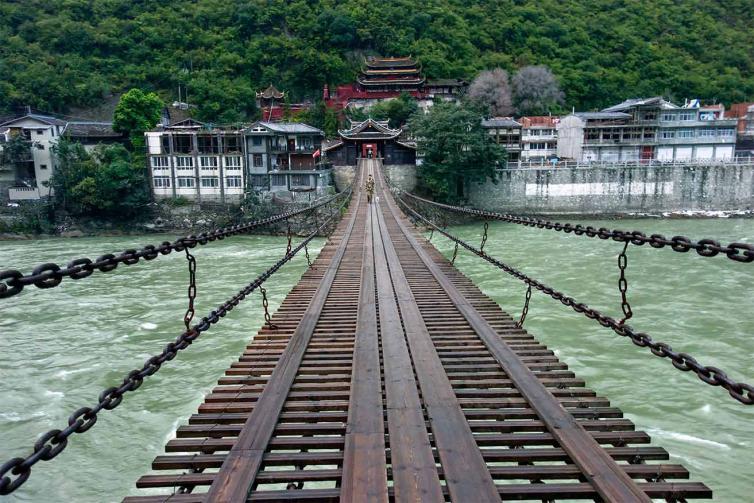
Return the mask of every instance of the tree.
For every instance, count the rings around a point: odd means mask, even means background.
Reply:
[[[514,106],[519,115],[540,115],[559,112],[564,102],[564,95],[556,78],[547,66],[541,65],[539,66],[526,66],[521,68],[512,80],[512,93]]]
[[[58,165],[50,181],[57,206],[75,215],[120,218],[131,218],[138,215],[150,199],[146,183],[144,169],[122,145],[99,145],[90,155],[80,144],[61,139],[55,148]]]
[[[490,116],[508,116],[512,114],[514,110],[512,104],[508,73],[504,69],[497,68],[493,70],[481,72],[473,81],[469,87],[468,96],[471,101],[483,107]]]
[[[327,107],[324,101],[319,100],[310,108],[300,113],[295,117],[295,121],[305,123],[323,130],[328,138],[336,137],[339,124],[337,112],[334,109]]]
[[[113,130],[126,134],[133,145],[143,143],[144,132],[155,128],[159,121],[164,104],[156,94],[151,92],[147,93],[135,87],[122,95],[114,111],[113,124]]]
[[[483,182],[490,178],[496,182],[496,169],[505,163],[505,150],[494,142],[481,124],[483,116],[476,110],[447,102],[434,104],[427,114],[415,114],[409,122],[409,126],[418,143],[418,150],[424,157],[419,173],[423,185],[436,200],[455,203],[464,198],[466,189],[470,183]]]
[[[380,120],[388,120],[390,128],[399,128],[406,124],[410,117],[419,110],[416,100],[409,94],[404,92],[400,94],[398,98],[389,100],[383,101],[371,107],[369,114],[372,118]]]

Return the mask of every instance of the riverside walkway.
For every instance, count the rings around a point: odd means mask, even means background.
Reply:
[[[376,198],[370,205],[357,180],[350,206],[325,247],[270,320],[255,337],[194,414],[153,462],[153,471],[135,482],[146,494],[124,499],[129,503],[173,502],[312,501],[428,501],[484,502],[516,499],[546,501],[582,499],[621,502],[710,498],[712,493],[703,483],[687,481],[690,473],[679,464],[667,464],[668,453],[635,428],[609,400],[596,394],[548,349],[487,297],[414,229],[386,188],[378,160],[363,160],[359,166],[361,185],[370,172],[376,179]]]

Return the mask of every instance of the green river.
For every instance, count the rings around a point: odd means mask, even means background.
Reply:
[[[125,373],[139,366],[181,331],[186,289],[187,267],[183,254],[175,254],[76,282],[67,280],[51,291],[30,288],[21,295],[0,301],[0,461],[27,455],[38,433],[66,425],[68,415],[79,407],[93,404],[102,389],[119,383]],[[754,408],[738,404],[724,391],[707,385],[588,319],[535,291],[525,327],[551,348],[598,394],[606,397],[671,453],[671,462],[684,463],[694,479],[709,484],[719,502],[753,501],[754,459]],[[65,452],[52,461],[37,464],[29,481],[7,501],[117,501],[135,492],[134,481],[148,471],[152,460],[196,407],[262,323],[261,298],[257,292],[128,397],[116,410],[103,412],[90,432],[72,437]],[[722,257],[703,258],[695,254],[652,249],[646,246],[629,248],[628,280],[634,327],[697,357],[704,364],[720,366],[738,380],[753,382],[754,297],[751,293],[754,264],[739,264]],[[621,244],[502,223],[492,223],[485,250],[526,273],[614,317],[620,313],[617,260]],[[285,238],[262,236],[237,237],[197,248],[198,316],[205,314],[276,261],[285,248]],[[15,268],[28,272],[34,265],[119,251],[132,246],[160,242],[160,235],[0,242],[0,270]],[[588,223],[595,225],[699,238],[753,242],[754,220],[736,219],[674,220],[648,219]],[[519,316],[525,289],[520,282],[465,252],[460,252],[456,265],[508,311]],[[299,256],[266,283],[272,309],[276,308],[306,268],[305,258]],[[481,225],[453,227],[451,231],[477,244],[481,236]],[[448,257],[452,252],[450,241],[435,236],[433,241]]]

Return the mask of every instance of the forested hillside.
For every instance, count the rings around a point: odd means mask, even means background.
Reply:
[[[535,2],[510,0],[306,0],[162,0],[7,0],[0,3],[0,112],[28,104],[43,110],[64,112],[72,107],[94,106],[110,93],[136,86],[157,91],[166,100],[176,99],[178,84],[188,85],[190,101],[199,105],[201,117],[214,120],[235,120],[254,113],[254,90],[272,83],[291,92],[293,99],[320,97],[322,85],[351,82],[364,54],[417,56],[429,77],[472,77],[480,70],[499,66],[510,71],[527,64],[548,64],[560,81],[569,108],[588,109],[610,105],[627,97],[662,94],[672,98],[699,97],[728,103],[754,98],[754,12],[750,0],[655,0],[540,0]]]

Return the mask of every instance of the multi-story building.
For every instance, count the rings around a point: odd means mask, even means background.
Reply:
[[[11,163],[0,164],[0,200],[7,199],[11,201],[39,199],[50,195],[49,182],[56,166],[55,147],[62,136],[82,144],[89,152],[99,143],[111,143],[123,141],[123,135],[113,131],[111,122],[82,121],[69,121],[51,116],[32,113],[28,113],[23,116],[11,119],[0,124],[0,152],[6,143],[19,136],[24,139],[28,151],[28,155]]]
[[[161,198],[182,196],[197,201],[237,202],[248,190],[265,191],[316,191],[329,184],[329,171],[320,169],[314,160],[319,154],[324,133],[320,130],[302,123],[268,122],[259,121],[245,128],[212,127],[191,118],[144,134],[147,138],[149,164],[154,196]]]
[[[521,117],[519,121],[521,125],[521,142],[520,159],[523,161],[533,161],[547,159],[557,156],[557,128],[558,118],[550,116],[531,116],[529,117]]]
[[[561,158],[582,161],[640,161],[645,160],[680,161],[723,160],[733,158],[736,139],[736,120],[724,118],[724,110],[720,106],[702,107],[696,102],[692,102],[681,108],[659,97],[647,99],[631,99],[598,112],[575,113],[562,118],[557,125],[557,155]]]
[[[516,162],[520,159],[521,149],[521,135],[522,125],[510,117],[495,117],[497,118],[486,119],[482,121],[483,128],[487,129],[490,136],[498,144],[505,148],[507,153],[507,160],[510,162]]]
[[[245,143],[247,150],[247,162],[250,185],[253,189],[276,191],[282,190],[297,191],[312,191],[320,189],[329,184],[329,170],[322,169],[315,160],[320,156],[324,134],[320,129],[302,123],[258,121],[244,130]]]
[[[154,195],[161,198],[182,196],[199,201],[220,201],[241,200],[245,188],[243,138],[241,130],[229,128],[213,128],[190,118],[164,127],[158,131],[146,132],[148,162]]]

